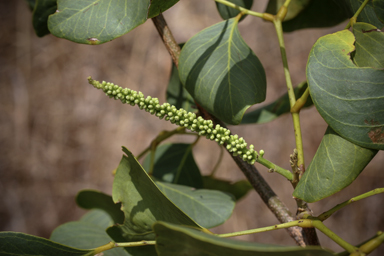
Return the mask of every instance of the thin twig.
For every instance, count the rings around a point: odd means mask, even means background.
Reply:
[[[240,157],[230,154],[240,169],[242,171],[263,201],[282,224],[284,223],[296,220],[293,215],[285,205],[277,196],[255,167],[243,161]],[[160,15],[152,19],[161,36],[166,47],[173,59],[176,66],[178,66],[178,57],[180,54],[180,47],[173,47],[177,44],[161,13]],[[306,246],[302,233],[301,234],[302,229],[298,227],[291,227],[286,230],[299,246]],[[214,123],[218,123],[217,119],[207,112],[201,106],[197,105],[200,112],[205,119],[211,119]],[[161,29],[167,30],[165,32]]]

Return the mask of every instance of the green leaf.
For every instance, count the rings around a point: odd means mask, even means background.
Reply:
[[[76,201],[79,206],[85,209],[99,209],[103,210],[109,214],[115,223],[123,223],[124,219],[124,213],[120,210],[121,204],[115,204],[112,199],[112,197],[101,192],[92,190],[81,190],[76,197]]]
[[[373,67],[379,69],[384,67],[384,34],[374,26],[366,23],[357,23],[353,25],[353,33],[356,39],[355,45],[356,49],[356,52],[353,56],[353,60],[357,66],[362,67]],[[376,50],[381,48],[381,53]]]
[[[294,18],[310,4],[311,0],[292,0],[288,7],[288,11],[285,18],[284,19],[285,22]],[[270,0],[265,11],[265,13],[276,14],[280,8],[284,4],[285,0]]]
[[[244,196],[253,188],[249,181],[245,180],[241,180],[234,183],[233,183],[229,181],[219,179],[209,176],[203,176],[204,186],[204,188],[209,189],[222,191],[223,192],[232,194],[235,198],[237,202],[239,200]]]
[[[191,228],[183,227],[162,222],[158,222],[154,224],[154,229],[157,235],[156,242],[156,249],[159,256],[231,256],[235,255],[248,256],[266,255],[271,256],[331,256],[334,254],[319,247],[309,246],[305,247],[272,245],[253,243],[218,237],[214,235],[210,235]]]
[[[25,1],[28,5],[30,10],[33,11],[34,10],[35,2],[37,1],[33,0],[25,0]]]
[[[91,250],[83,250],[65,246],[47,239],[39,237],[21,233],[15,232],[0,232],[0,256],[12,256],[16,255],[23,256],[21,255],[30,256],[53,256],[51,255],[60,256],[89,256],[94,255]]]
[[[159,180],[162,181],[199,188],[203,188],[203,183],[200,171],[194,159],[192,152],[192,144],[186,144],[178,143],[176,144],[164,144],[158,147],[157,147],[155,155],[154,164],[153,176]],[[153,154],[149,153],[145,159],[143,165],[144,169],[148,171],[149,170],[151,155]]]
[[[307,202],[312,203],[334,194],[351,184],[376,154],[378,150],[374,150],[361,147],[350,142],[338,135],[338,134],[329,127],[328,128],[314,157],[294,191],[293,196],[302,199]]]
[[[236,9],[232,8],[220,3],[216,2],[217,9],[222,19],[227,20],[235,17],[241,12]],[[253,0],[229,0],[227,1],[235,4],[237,4],[236,5],[250,10],[253,4]],[[243,15],[240,20],[240,21],[244,19],[246,16],[247,15]]]
[[[315,44],[311,50],[306,70],[308,82],[312,99],[318,111],[325,120],[332,128],[337,133],[348,140],[360,146],[380,150],[384,150],[384,69],[378,69],[367,67],[358,67],[351,61],[350,54],[354,49],[354,44],[355,39],[352,33],[348,30],[344,30],[339,32],[321,37]],[[375,54],[382,54],[383,48],[379,49],[375,49]]]
[[[203,227],[208,228],[217,226],[225,222],[232,214],[235,204],[233,198],[229,195],[219,191],[203,189],[195,189],[191,187],[161,182],[157,182],[156,184],[163,193],[167,197],[184,212]]]
[[[48,25],[47,24],[49,15],[50,15],[56,12],[57,7],[56,0],[37,0],[35,4],[34,5],[34,9],[32,18],[32,22],[35,32],[37,36],[42,37],[50,33],[48,29]]]
[[[127,0],[110,2],[110,0],[90,0],[86,1],[70,0],[57,0],[58,5],[57,12],[49,17],[48,22],[48,28],[52,34],[60,38],[64,38],[78,43],[89,44],[100,44],[110,41],[127,33],[147,20],[148,8],[151,0]]]
[[[123,157],[117,169],[113,186],[113,199],[115,203],[121,202],[125,217],[124,225],[116,225],[121,231],[123,237],[128,241],[153,240],[155,236],[152,230],[153,223],[160,220],[177,224],[193,226],[197,228],[202,228],[196,223],[169,200],[159,189],[140,165],[134,157],[131,152],[124,148],[124,152],[128,155]]]
[[[258,108],[252,111],[245,114],[242,120],[241,124],[248,124],[255,123],[259,124],[269,122],[274,120],[283,114],[290,113],[290,104],[289,100],[288,93],[286,93],[278,99],[272,103],[263,107]],[[294,92],[296,97],[296,99],[300,98],[305,91],[307,87],[307,82],[302,82],[298,87],[294,88]],[[313,104],[311,97],[309,96],[304,106],[304,108],[312,106]]]
[[[176,4],[180,0],[151,0],[150,3],[150,5],[148,11],[148,18],[152,18],[156,16],[157,16],[171,7]]]
[[[376,27],[381,29],[384,25],[378,18],[375,11],[375,7],[373,5],[372,1],[369,1],[357,18],[357,21],[360,22],[370,23]],[[360,7],[364,1],[365,0],[345,0],[343,1],[346,7],[352,14],[351,16],[353,16],[357,11]]]
[[[177,106],[175,107],[179,109],[182,108],[190,112],[196,112],[196,108],[195,105],[194,100],[188,92],[184,87],[180,80],[178,70],[173,62],[172,66],[172,69],[170,78],[167,89],[166,96],[167,102],[171,104]]]
[[[80,221],[75,221],[66,223],[56,228],[51,235],[50,240],[73,247],[84,249],[94,248],[99,247],[108,243],[112,240],[108,235],[105,230],[108,226],[113,224],[113,221],[109,215],[105,211],[99,210],[93,210],[88,213],[82,217]],[[122,248],[116,248],[103,252],[103,255],[108,256],[130,255]]]
[[[316,28],[329,27],[337,25],[345,20],[349,18],[353,15],[350,11],[337,0],[313,0],[309,2],[309,3],[304,10],[303,10],[296,16],[293,19],[283,22],[283,32],[291,32],[299,29],[312,28]]]
[[[245,112],[251,105],[264,101],[266,93],[266,79],[264,70],[258,58],[246,44],[240,35],[237,25],[236,18],[218,23],[200,32],[190,39],[182,49],[179,61],[179,75],[182,82],[187,90],[191,95],[202,107],[215,116],[225,122],[231,124],[239,124]]]
[[[384,23],[384,1],[380,0],[373,0],[373,4],[374,10],[378,19],[383,23]]]

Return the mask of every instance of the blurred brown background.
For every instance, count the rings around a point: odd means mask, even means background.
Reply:
[[[127,146],[134,154],[140,153],[160,131],[174,129],[173,125],[149,115],[145,112],[109,99],[88,84],[86,78],[90,75],[96,79],[108,81],[158,97],[163,103],[171,64],[171,60],[150,20],[124,36],[104,45],[95,46],[79,45],[50,35],[39,39],[34,33],[31,22],[31,13],[24,1],[1,1],[0,8],[0,230],[17,231],[47,237],[55,227],[68,221],[76,220],[85,212],[76,206],[74,199],[79,189],[97,189],[110,194],[113,180],[111,172],[118,164],[122,154],[121,145]],[[244,39],[259,57],[265,68],[268,81],[267,104],[286,92],[277,39],[272,25],[254,17],[247,17],[239,26]],[[337,213],[324,223],[349,242],[355,244],[369,238],[379,230],[384,230],[384,195],[378,195],[354,204]],[[289,170],[289,157],[294,147],[294,141],[291,117],[286,115],[268,124],[240,126],[231,129],[242,136],[258,150],[265,149],[266,158]],[[221,21],[213,0],[182,0],[164,15],[178,42],[184,42],[202,29]],[[233,215],[223,226],[214,229],[215,232],[230,232],[276,224],[276,220],[253,190],[237,205]],[[342,29],[345,23],[334,28],[299,31],[285,35],[290,68],[294,85],[305,80],[305,65],[311,47],[320,36]],[[384,153],[381,151],[352,185],[340,193],[311,205],[316,215],[349,198],[382,186]],[[313,157],[327,126],[315,108],[301,112],[306,163]],[[202,172],[207,175],[212,169],[219,154],[217,145],[211,141],[201,140],[194,150],[195,157]],[[276,174],[269,174],[264,166],[256,166],[285,203],[295,212],[295,203],[291,196],[292,188],[286,180]],[[294,244],[285,231],[275,231],[256,235],[244,236],[239,239],[268,243]],[[226,154],[217,176],[235,181],[245,177]],[[320,233],[321,244],[338,252],[342,249]],[[253,10],[264,11],[267,0],[254,2]],[[187,141],[191,138],[176,137],[170,141]],[[383,246],[373,255],[384,255]]]

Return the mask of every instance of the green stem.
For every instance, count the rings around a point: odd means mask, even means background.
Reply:
[[[355,24],[358,16],[362,11],[366,5],[367,5],[370,0],[365,0],[360,7],[356,12],[352,18],[351,18],[349,22],[345,28],[346,29],[348,29]]]
[[[306,89],[300,98],[299,98],[291,109],[291,113],[299,113],[301,109],[302,109],[306,102],[308,98],[310,93],[309,92],[309,87],[306,88]]]
[[[238,10],[245,14],[246,14],[262,18],[264,18],[264,14],[263,13],[255,12],[239,6],[231,2],[224,0],[214,0],[217,2],[225,5]]]
[[[351,199],[344,202],[323,213],[317,217],[319,220],[323,221],[330,217],[332,214],[344,207],[355,202],[368,197],[384,192],[384,188],[378,188],[373,190],[358,196],[351,198]]]
[[[220,154],[218,159],[210,175],[212,177],[214,177],[215,174],[218,169],[219,165],[220,166],[224,153],[224,151],[223,146],[219,145],[220,147]]]
[[[284,73],[286,80],[289,100],[291,109],[295,106],[296,100],[293,87],[289,70],[288,65],[287,57],[285,47],[283,36],[282,23],[280,19],[274,19],[273,22],[277,33],[281,54],[284,69]],[[298,152],[298,166],[302,174],[305,170],[304,155],[302,139],[300,123],[299,113],[291,113],[292,115],[294,127],[295,136],[296,144],[296,148]],[[293,180],[298,181],[300,177],[294,177]],[[293,174],[296,175],[298,174]]]
[[[185,165],[185,162],[189,154],[194,146],[196,145],[200,138],[200,136],[198,136],[194,142],[188,146],[188,147],[184,154],[179,166],[178,167],[176,174],[176,176],[173,182],[173,183],[177,184],[179,180],[183,166]]]
[[[136,242],[118,243],[110,242],[107,244],[96,248],[92,251],[92,255],[98,254],[104,251],[119,247],[133,247],[149,245],[155,245],[156,243],[156,241],[138,241],[140,242]]]
[[[268,168],[270,172],[275,172],[283,176],[289,180],[292,181],[293,177],[293,175],[290,171],[283,168],[274,164],[263,157],[264,153],[264,152],[262,149],[259,153],[259,155],[256,160],[256,162],[257,162]]]
[[[368,254],[372,252],[374,250],[384,242],[384,233],[380,231],[377,234],[377,236],[364,244],[361,246],[359,248],[362,253]]]

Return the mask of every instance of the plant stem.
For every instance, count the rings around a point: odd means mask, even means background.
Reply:
[[[185,164],[185,162],[189,154],[194,146],[196,145],[200,138],[200,136],[198,136],[194,142],[188,146],[187,150],[186,150],[178,167],[175,178],[174,179],[173,183],[178,184],[178,183],[182,169]]]
[[[283,33],[281,20],[275,18],[274,22],[273,22],[277,33],[281,54],[284,69],[284,73],[286,80],[289,100],[291,109],[295,106],[296,100],[290,75],[284,41],[283,37]],[[305,171],[304,156],[302,139],[299,113],[291,113],[293,121],[296,145],[296,148],[298,152],[298,162],[297,164],[302,174]],[[294,181],[297,182],[299,181],[299,177],[294,177]],[[294,187],[297,185],[293,182]]]
[[[261,164],[268,168],[270,172],[274,172],[278,173],[286,178],[291,181],[292,181],[293,177],[293,175],[290,171],[283,168],[274,164],[263,157],[264,154],[260,153],[256,161]]]
[[[374,250],[384,242],[384,233],[380,231],[377,234],[377,236],[364,244],[361,246],[359,248],[362,253],[368,254],[372,252]]]
[[[319,220],[323,221],[330,217],[332,214],[344,207],[355,202],[368,197],[381,193],[384,193],[384,188],[377,188],[373,190],[358,196],[352,198],[342,203],[337,205],[331,209],[323,213],[317,217]]]
[[[218,169],[219,165],[220,166],[223,156],[224,150],[223,151],[223,146],[219,145],[220,147],[220,154],[218,160],[213,169],[210,175],[212,177],[214,177],[215,174]]]
[[[309,88],[308,86],[300,98],[298,99],[297,100],[294,105],[291,109],[290,112],[293,113],[299,113],[301,109],[302,109],[306,102],[308,98],[310,93],[309,92]]]
[[[217,2],[225,5],[238,10],[245,14],[246,14],[262,18],[264,17],[264,15],[263,13],[255,12],[239,6],[231,2],[224,0],[214,0]]]
[[[370,0],[365,0],[361,5],[354,15],[350,20],[346,27],[344,28],[347,29],[348,29],[355,24],[358,16],[362,11],[366,5],[367,5]]]
[[[94,255],[102,252],[108,250],[119,247],[133,247],[149,245],[155,245],[156,243],[156,241],[138,241],[140,242],[136,242],[118,243],[110,242],[107,244],[96,248],[92,251],[92,255]]]
[[[271,211],[277,218],[280,222],[284,223],[296,220],[293,215],[282,201],[278,198],[274,192],[255,167],[254,165],[251,165],[245,162],[238,156],[234,156],[230,154],[240,169],[242,171],[261,198]],[[297,227],[288,227],[288,232],[298,245],[302,246],[306,245],[304,241],[302,233],[301,234],[302,229]],[[212,119],[217,125],[218,120],[207,112],[201,106],[197,104],[197,106],[200,112],[205,119]],[[180,56],[180,48],[167,47],[168,51],[170,51],[170,56]],[[170,37],[162,40],[166,45],[170,40],[174,41],[172,45],[178,44],[174,40],[174,38],[170,32]],[[164,19],[161,13],[159,19],[152,19],[158,29],[162,27],[156,24],[160,20],[164,20],[165,25],[166,24]],[[160,36],[167,35],[167,34],[159,31]],[[177,67],[178,65],[178,60],[174,62]],[[171,51],[178,51],[178,53],[174,53]]]

